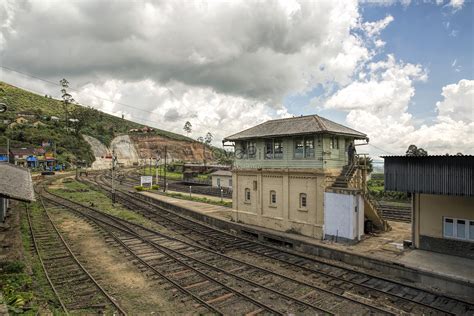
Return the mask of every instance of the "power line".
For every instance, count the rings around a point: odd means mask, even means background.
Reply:
[[[126,107],[135,109],[145,113],[158,116],[158,114],[152,111],[146,110],[136,106],[121,102],[119,102],[106,98],[92,94],[92,96],[98,99],[109,102],[113,104],[120,105]],[[60,84],[40,77],[22,72],[0,64],[0,67],[9,71],[17,73],[27,77],[39,80],[44,82],[50,84],[57,86],[61,86]],[[212,126],[204,123],[199,119],[196,118],[199,122],[198,126],[203,126],[207,128],[212,130],[217,128],[223,131],[230,133],[235,133],[235,131],[231,131],[224,129],[221,127]],[[138,117],[128,114],[132,117],[138,120],[144,121],[157,124],[158,122]],[[174,93],[169,87],[165,87],[175,100],[182,102]],[[78,93],[81,94],[81,91],[73,87],[69,87],[69,89]],[[33,92],[40,94],[40,92],[35,91]],[[34,90],[29,89],[28,90],[32,91]],[[111,114],[112,115],[116,116],[115,114]],[[102,111],[106,113],[108,112]]]
[[[384,149],[374,145],[370,143],[367,144],[373,147],[382,151],[391,155],[397,155]]]

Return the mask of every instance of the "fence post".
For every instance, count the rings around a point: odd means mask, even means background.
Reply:
[[[192,186],[189,186],[189,194],[191,198],[192,196]]]
[[[221,202],[223,202],[223,190],[221,187],[220,191],[221,195]]]

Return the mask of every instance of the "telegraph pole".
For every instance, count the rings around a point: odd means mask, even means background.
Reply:
[[[163,192],[166,192],[167,182],[166,174],[167,170],[167,146],[165,146],[165,150],[164,165],[164,183]]]
[[[114,174],[116,162],[115,150],[114,148],[112,155],[112,204],[116,203],[115,202],[115,187],[114,178],[115,174]]]

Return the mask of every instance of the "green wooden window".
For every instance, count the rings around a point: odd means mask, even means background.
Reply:
[[[331,149],[339,149],[339,138],[336,136],[332,136],[331,139],[330,145]]]
[[[294,157],[295,159],[308,158],[314,158],[315,154],[314,146],[315,148],[315,146],[313,137],[302,137],[298,138],[294,138]]]
[[[283,143],[282,139],[272,139],[270,140],[266,140],[265,143],[265,159],[283,159]]]

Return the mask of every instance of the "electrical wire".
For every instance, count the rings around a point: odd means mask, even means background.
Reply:
[[[98,99],[109,102],[113,104],[119,105],[137,110],[152,115],[159,116],[159,114],[152,111],[146,110],[136,106],[121,102],[116,101],[106,98],[92,94],[92,96]],[[0,68],[23,75],[23,76],[39,80],[52,85],[61,87],[60,84],[43,78],[20,71],[11,68],[0,64]],[[157,124],[157,121],[147,119],[135,116],[129,113],[126,113],[131,117],[141,121],[144,121],[152,123]],[[200,122],[197,126],[202,126],[212,130],[218,128],[215,126],[213,126],[203,123],[199,118],[194,118]],[[173,98],[181,102],[183,101],[177,98],[177,97],[171,89],[167,87],[165,87],[170,93]],[[220,131],[221,130],[227,132],[231,135],[237,131],[231,131],[218,127]],[[68,89],[81,94],[81,91],[76,88],[68,87]],[[40,92],[27,88],[22,87],[22,88],[36,93],[41,94]],[[101,110],[105,113],[116,116],[118,116],[114,113],[109,113],[105,111]]]

